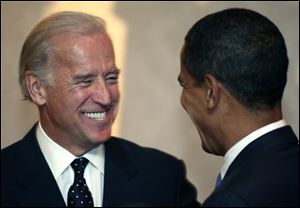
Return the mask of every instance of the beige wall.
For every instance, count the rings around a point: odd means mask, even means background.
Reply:
[[[288,77],[288,82],[285,92],[283,102],[284,115],[288,123],[292,125],[298,136],[299,134],[299,17],[299,2],[293,2],[78,2],[74,3],[56,2],[1,2],[1,148],[5,147],[20,139],[39,118],[35,106],[27,102],[23,102],[17,80],[18,74],[18,60],[23,41],[31,29],[40,19],[53,12],[63,10],[77,10],[89,12],[102,17],[107,20],[109,30],[114,40],[118,65],[122,69],[121,82],[122,103],[114,134],[143,145],[158,148],[184,160],[187,166],[188,177],[197,187],[199,200],[203,201],[213,189],[215,178],[222,164],[222,158],[206,154],[201,148],[200,139],[192,123],[180,105],[179,99],[181,90],[177,82],[177,76],[179,72],[179,53],[182,46],[184,37],[190,27],[200,18],[212,12],[231,7],[243,7],[255,10],[270,18],[280,29],[285,37],[289,53],[290,65]]]

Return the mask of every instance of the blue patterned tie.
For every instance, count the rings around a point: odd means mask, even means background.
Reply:
[[[90,191],[89,190],[85,180],[83,176],[85,167],[86,167],[89,161],[86,158],[82,157],[84,158],[75,159],[71,164],[72,169],[73,167],[75,177],[74,178],[74,182],[71,186],[68,193],[68,207],[93,207],[93,199]]]

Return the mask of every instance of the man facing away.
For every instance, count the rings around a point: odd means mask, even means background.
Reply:
[[[299,148],[298,139],[291,128],[282,117],[281,101],[287,78],[288,60],[287,51],[283,37],[278,28],[267,18],[253,11],[245,9],[227,9],[207,16],[198,21],[188,32],[181,53],[181,69],[178,79],[182,87],[181,102],[197,129],[202,141],[202,147],[207,153],[223,156],[225,162],[221,170],[217,186],[211,195],[204,201],[203,206],[211,207],[242,206],[273,206],[288,207],[299,206]]]
[[[22,140],[8,147],[1,151],[1,206],[70,206],[75,207],[86,206],[198,206],[195,188],[186,180],[184,163],[171,156],[153,149],[141,147],[128,141],[110,136],[113,122],[117,114],[119,99],[118,82],[119,70],[116,66],[112,42],[105,29],[104,21],[97,17],[79,12],[61,12],[52,15],[41,21],[31,32],[24,43],[20,60],[19,79],[24,97],[33,102],[39,109],[39,121]]]

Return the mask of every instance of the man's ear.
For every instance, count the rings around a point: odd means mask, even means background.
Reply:
[[[220,97],[220,86],[218,80],[213,76],[209,74],[206,74],[204,77],[204,81],[206,92],[206,101],[208,105],[208,108],[212,109],[213,108],[218,104]]]
[[[46,100],[46,92],[43,84],[41,80],[36,76],[31,73],[33,72],[27,71],[25,76],[26,84],[27,88],[31,98],[34,103],[40,106],[45,104]]]

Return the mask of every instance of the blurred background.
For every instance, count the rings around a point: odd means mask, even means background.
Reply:
[[[117,65],[121,70],[120,84],[121,100],[119,114],[115,123],[113,134],[127,139],[142,145],[156,148],[169,153],[184,161],[186,165],[188,178],[196,187],[198,191],[198,199],[202,202],[213,190],[216,176],[221,168],[223,159],[206,153],[201,149],[201,141],[194,126],[180,104],[181,89],[177,82],[180,66],[179,54],[187,32],[196,21],[210,13],[229,8],[235,7],[252,9],[266,16],[278,26],[286,40],[290,62],[288,76],[288,80],[283,99],[284,118],[293,128],[299,138],[299,2],[280,1],[272,2],[220,2],[210,2],[206,1],[192,2],[92,2],[85,1],[73,2],[53,1],[31,2],[1,2],[1,149],[21,139],[38,119],[37,108],[29,102],[23,101],[18,83],[18,61],[23,42],[33,27],[42,19],[52,13],[65,10],[81,11],[102,17],[106,20],[108,29],[114,43]]]

